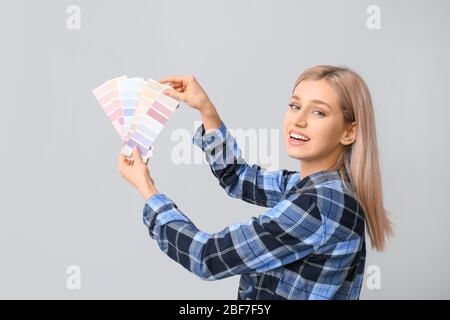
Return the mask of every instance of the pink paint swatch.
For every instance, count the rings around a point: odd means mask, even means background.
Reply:
[[[107,81],[92,91],[102,108],[105,112],[122,139],[124,138],[123,125],[123,116],[119,94],[118,86],[117,85],[118,81],[126,78],[126,76],[122,76]]]
[[[138,147],[141,152],[142,161],[147,162],[149,158],[153,156],[153,145],[156,139],[173,113],[180,106],[178,101],[162,93],[163,90],[171,87],[150,79],[147,81],[132,81],[139,78],[130,78],[129,82],[126,76],[122,76],[107,81],[93,90],[93,92],[99,103],[121,138],[123,143],[122,154],[126,155],[128,158],[132,158],[132,151],[134,147]],[[137,83],[135,87],[132,87],[133,83]]]

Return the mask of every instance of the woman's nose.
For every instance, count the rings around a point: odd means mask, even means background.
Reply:
[[[307,122],[305,116],[305,115],[300,112],[295,116],[294,123],[299,126],[301,127],[305,127],[307,126]]]

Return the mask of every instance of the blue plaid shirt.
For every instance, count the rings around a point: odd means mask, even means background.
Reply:
[[[345,186],[337,171],[319,171],[301,179],[298,172],[285,170],[269,171],[257,165],[248,165],[241,156],[241,152],[234,138],[222,121],[220,128],[206,134],[203,123],[195,132],[193,143],[202,149],[213,173],[228,195],[256,205],[271,208],[246,223],[233,224],[216,233],[207,233],[198,229],[170,198],[161,193],[151,196],[145,203],[143,220],[149,231],[151,238],[156,240],[161,250],[192,273],[205,280],[216,280],[241,274],[237,299],[359,299],[363,278],[366,252],[365,243],[365,217],[361,207],[354,197],[354,193]]]

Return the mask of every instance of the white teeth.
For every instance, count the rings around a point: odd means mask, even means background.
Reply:
[[[301,140],[308,141],[309,139],[302,135],[299,135],[294,133],[290,133],[290,136],[295,139]]]

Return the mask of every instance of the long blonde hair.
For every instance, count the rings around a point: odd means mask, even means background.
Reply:
[[[332,170],[338,170],[341,177],[345,184],[349,183],[365,213],[372,248],[382,251],[385,247],[387,237],[393,235],[393,227],[383,203],[383,196],[379,161],[374,114],[370,92],[364,80],[355,72],[346,67],[341,67],[326,65],[318,65],[305,70],[295,82],[293,92],[299,83],[304,80],[319,80],[324,79],[335,90],[340,102],[345,124],[356,122],[356,139],[351,145],[347,145]]]

